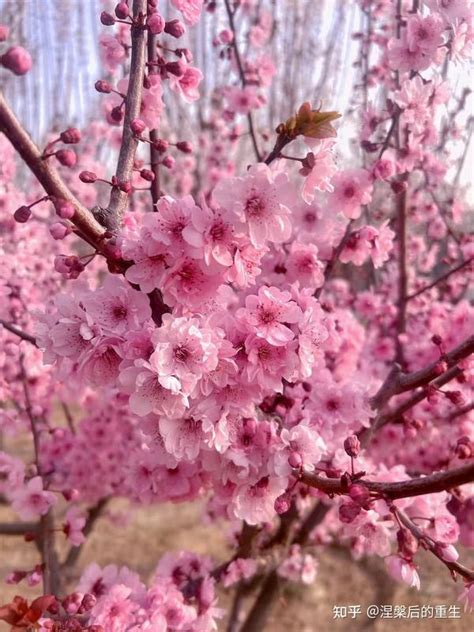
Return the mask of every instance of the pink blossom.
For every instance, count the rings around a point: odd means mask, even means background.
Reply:
[[[471,612],[474,610],[474,582],[466,584],[462,592],[459,597],[458,601],[464,601],[465,605],[464,610]]]
[[[177,92],[189,103],[198,100],[200,95],[199,94],[198,87],[203,77],[202,72],[196,68],[188,66],[183,75],[179,78],[173,75],[168,76],[171,89]]]
[[[203,4],[203,0],[172,0],[173,6],[181,12],[186,23],[192,26],[196,24],[199,20],[201,13]]]
[[[280,475],[288,475],[292,472],[288,464],[288,459],[290,455],[298,455],[302,467],[308,471],[314,471],[316,465],[321,460],[322,456],[326,449],[325,443],[321,436],[313,429],[302,423],[288,430],[289,429],[283,429],[280,436],[285,449],[278,456],[279,465],[276,468],[276,472]]]
[[[248,114],[251,110],[256,109],[262,106],[262,100],[255,86],[247,86],[243,88],[230,87],[225,90],[225,97],[226,97],[229,110],[240,114]]]
[[[257,564],[255,560],[250,558],[237,558],[230,563],[226,569],[222,584],[226,588],[240,581],[250,579],[255,573],[257,569]]]
[[[149,364],[158,376],[158,380],[161,385],[174,391],[177,389],[189,396],[202,375],[211,372],[217,368],[218,359],[216,341],[211,330],[200,327],[198,319],[176,318],[166,313],[163,317],[162,325],[151,338],[155,346],[155,350],[149,359]]]
[[[237,311],[236,317],[244,326],[273,345],[279,346],[284,345],[294,338],[295,334],[286,324],[298,323],[302,315],[301,309],[292,301],[290,292],[283,292],[274,287],[264,287],[259,288],[258,296],[251,295],[246,298],[245,307]]]
[[[148,81],[147,88],[143,90],[140,111],[140,118],[151,130],[159,127],[160,121],[164,108],[164,104],[162,100],[163,91],[161,79],[159,75],[153,74],[148,76]]]
[[[83,533],[83,529],[86,523],[86,519],[82,512],[76,507],[71,507],[66,514],[66,520],[63,526],[63,530],[70,542],[75,546],[79,546],[85,541],[85,537]]]
[[[419,49],[428,55],[432,55],[442,43],[442,33],[445,27],[438,15],[430,15],[425,18],[415,15],[408,18],[406,31],[408,44],[411,50]]]
[[[312,152],[307,155],[303,167],[299,172],[306,178],[302,193],[303,199],[309,203],[314,199],[314,190],[325,191],[331,192],[333,188],[331,180],[337,169],[337,167],[334,161],[333,148],[335,141],[331,139],[319,140],[317,145],[312,148]]]
[[[119,334],[135,329],[151,318],[151,310],[148,298],[142,293],[133,289],[124,281],[115,275],[106,278],[103,285],[96,292],[87,294],[81,301],[94,322],[107,331]]]
[[[292,381],[296,369],[297,359],[295,353],[295,342],[288,343],[284,346],[276,346],[272,345],[265,339],[255,335],[247,338],[245,342],[245,348],[247,355],[248,363],[246,367],[246,375],[249,382],[257,381],[260,385],[266,388],[274,388],[277,392],[281,392],[282,388],[282,378]]]
[[[335,210],[343,213],[347,218],[356,219],[361,215],[361,206],[369,203],[371,199],[372,189],[372,180],[369,173],[364,169],[352,169],[339,172],[335,175],[331,181],[334,187],[334,191],[330,196],[330,200],[334,204]]]
[[[318,256],[318,249],[313,243],[305,244],[295,240],[291,245],[289,254],[285,264],[289,283],[299,281],[302,287],[310,287],[315,289],[320,287],[324,284],[323,266]]]
[[[204,254],[204,260],[207,266],[212,266],[216,264],[227,267],[232,265],[233,258],[232,255],[234,250],[233,227],[228,214],[224,211],[220,212],[214,211],[203,202],[201,206],[194,206],[191,212],[191,220],[182,231],[182,235],[185,241],[195,248],[203,248]]]
[[[122,64],[126,57],[126,49],[116,36],[102,33],[99,38],[99,43],[102,62],[106,70],[112,73]]]
[[[404,31],[400,39],[393,38],[388,41],[388,56],[390,65],[394,70],[398,70],[402,72],[415,71],[421,71],[425,70],[431,65],[432,61],[431,56],[425,53],[423,49],[418,47],[411,49],[407,40],[406,32]]]
[[[286,487],[286,478],[265,476],[251,484],[247,484],[242,486],[237,490],[233,500],[235,515],[241,519],[252,525],[271,521],[275,514],[274,505],[276,498],[284,492]]]
[[[392,577],[398,581],[402,581],[412,587],[420,589],[420,578],[413,563],[407,561],[396,555],[391,555],[384,559],[389,573]]]
[[[267,241],[279,243],[287,240],[291,236],[290,212],[285,203],[288,197],[288,180],[284,174],[273,175],[269,167],[261,163],[251,167],[245,177],[222,180],[213,191],[213,201],[220,206],[233,212],[241,222],[247,225],[252,245],[259,249]]]
[[[11,494],[12,504],[13,510],[18,513],[21,518],[25,520],[36,518],[47,513],[52,505],[56,503],[57,499],[56,494],[44,490],[43,485],[43,481],[40,476],[36,476],[28,481],[24,486],[16,488]]]
[[[98,601],[96,606],[91,611],[92,618],[91,623],[102,626],[105,632],[121,632],[129,626],[133,620],[133,616],[136,606],[130,598],[131,588],[122,584],[119,584],[112,587],[105,596]]]
[[[292,545],[288,557],[282,562],[278,568],[278,575],[294,582],[301,582],[308,585],[313,583],[316,578],[318,565],[316,560],[311,554],[302,552],[300,545]]]
[[[168,305],[183,305],[191,307],[213,296],[220,284],[221,278],[216,274],[212,274],[199,262],[190,258],[180,258],[176,262],[170,269],[165,272],[162,288],[165,301]]]

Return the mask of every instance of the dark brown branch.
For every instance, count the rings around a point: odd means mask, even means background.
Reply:
[[[314,292],[314,298],[319,298],[325,286],[332,276],[336,264],[342,251],[344,248],[351,234],[352,228],[354,224],[354,220],[350,220],[347,226],[344,234],[341,240],[337,246],[334,250],[330,260],[327,262],[324,274],[324,284]]]
[[[0,534],[8,536],[23,536],[27,534],[35,534],[39,532],[40,528],[40,524],[36,522],[18,522],[16,523],[0,523]]]
[[[358,482],[366,486],[369,490],[387,498],[393,499],[405,498],[434,493],[451,489],[474,481],[474,462],[473,462],[459,468],[436,473],[428,476],[415,478],[404,481],[391,483],[368,481],[361,478]],[[333,494],[348,494],[347,487],[338,479],[326,478],[316,474],[304,473],[301,478],[301,482],[332,495]]]
[[[231,8],[229,0],[224,0],[230,28],[233,34],[232,45],[234,52],[241,83],[243,88],[247,87],[247,82],[237,42],[237,33],[234,20],[234,13]],[[249,130],[255,155],[257,161],[260,162],[261,158],[259,150],[252,115],[250,111],[247,115]]]
[[[392,507],[394,512],[400,521],[415,537],[415,538],[433,554],[445,564],[452,573],[457,573],[469,581],[474,581],[474,571],[468,568],[462,564],[457,562],[451,562],[444,559],[435,545],[424,533],[408,516],[404,511],[396,507]]]
[[[75,212],[71,221],[77,228],[81,236],[97,250],[110,259],[114,259],[115,255],[104,240],[105,229],[96,220],[90,211],[79,202],[62,180],[51,160],[43,160],[41,152],[14,114],[0,92],[0,129],[5,135],[26,164],[38,180],[48,195],[56,199],[67,200],[74,208]]]
[[[146,60],[146,29],[144,25],[147,5],[146,0],[133,0],[133,16],[134,24],[131,28],[131,58],[129,80],[125,105],[125,110],[122,139],[116,173],[117,181],[126,183],[130,181],[137,147],[139,142],[129,126],[132,120],[139,117],[141,106],[143,83]],[[107,216],[107,226],[112,230],[117,230],[120,225],[128,203],[128,194],[121,191],[119,187],[114,186],[111,190]]]
[[[31,335],[23,331],[17,327],[13,324],[3,320],[4,319],[0,319],[0,325],[4,327],[8,331],[13,334],[26,341],[29,342],[35,346],[37,346],[36,339]]]
[[[406,298],[407,300],[411,300],[417,297],[423,293],[445,281],[447,279],[452,275],[473,263],[474,261],[474,257],[472,257],[462,262],[439,277],[429,284],[410,294]]]
[[[405,332],[406,326],[407,290],[408,281],[406,261],[407,253],[407,225],[406,216],[407,194],[405,189],[398,195],[397,202],[397,221],[398,253],[398,296],[397,309],[396,332],[395,342],[396,348],[396,361],[403,366],[404,360],[403,346],[400,337]],[[407,177],[402,177],[401,183],[406,184]]]

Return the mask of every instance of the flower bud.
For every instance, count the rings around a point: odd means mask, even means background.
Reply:
[[[431,337],[431,341],[437,346],[438,346],[442,345],[443,341],[440,335],[436,334],[435,334]]]
[[[234,36],[232,30],[228,29],[223,29],[219,34],[219,38],[220,42],[224,44],[229,44],[233,42]]]
[[[357,504],[351,501],[343,504],[339,508],[339,519],[344,523],[348,524],[354,521],[361,511],[361,507]]]
[[[295,469],[300,469],[303,464],[303,460],[301,456],[298,452],[294,451],[292,451],[289,456],[288,459],[289,466]]]
[[[471,442],[468,436],[462,436],[457,442],[455,449],[456,456],[461,459],[470,459],[473,453]]]
[[[280,515],[286,513],[290,509],[291,503],[291,495],[286,492],[278,497],[277,497],[274,503],[274,508],[276,512]]]
[[[68,144],[75,144],[80,142],[81,138],[81,131],[76,128],[69,128],[60,134],[60,138],[63,143]]]
[[[61,149],[56,152],[55,155],[57,159],[62,165],[70,168],[75,166],[77,160],[77,156],[73,150],[65,149]]]
[[[132,191],[132,187],[131,183],[127,181],[128,182],[119,182],[118,185],[119,189],[123,192],[127,194],[128,194]]]
[[[461,391],[455,390],[457,391],[443,391],[443,394],[447,397],[449,401],[453,403],[454,405],[462,407],[466,404],[466,401]]]
[[[155,174],[149,169],[142,169],[140,172],[140,176],[145,180],[150,182],[154,181],[155,177]]]
[[[92,183],[96,182],[97,178],[97,175],[93,172],[87,171],[83,171],[79,173],[79,178],[82,182],[87,183]]]
[[[64,239],[67,235],[71,233],[71,228],[66,225],[60,222],[54,222],[49,228],[50,233],[54,240],[60,240]]]
[[[110,118],[116,123],[120,123],[122,120],[124,115],[121,107],[120,106],[116,106],[111,110],[110,114]]]
[[[185,141],[181,141],[177,143],[176,142],[176,146],[179,151],[189,154],[192,153],[192,146],[189,142]]]
[[[115,14],[117,18],[122,20],[126,19],[129,15],[129,9],[126,3],[125,2],[121,2],[115,6]]]
[[[68,502],[77,500],[80,496],[80,494],[78,490],[73,488],[71,489],[67,489],[62,492],[62,494],[66,501],[68,501]]]
[[[107,81],[103,80],[99,80],[95,82],[95,88],[97,92],[107,94],[111,92],[112,91],[112,87],[111,86]]]
[[[107,26],[111,26],[115,24],[115,18],[109,13],[105,11],[102,11],[100,15],[100,20],[103,25]]]
[[[160,153],[164,153],[168,150],[169,146],[169,144],[166,140],[162,139],[157,140],[153,142],[153,147]]]
[[[405,529],[398,529],[397,535],[398,547],[401,555],[406,558],[411,559],[416,553],[418,551],[419,545],[418,541],[414,535],[409,531]]]
[[[185,74],[186,70],[186,65],[178,60],[173,62],[169,62],[165,64],[165,68],[167,72],[177,77],[181,77]]]
[[[95,606],[97,602],[97,598],[93,594],[89,593],[86,593],[83,598],[80,607],[78,611],[78,614],[83,614],[89,611]]]
[[[135,135],[139,135],[143,133],[146,129],[146,125],[143,120],[136,118],[131,121],[130,126],[130,127],[132,131]]]
[[[12,585],[17,584],[23,580],[26,576],[27,574],[25,571],[15,570],[8,574],[4,580],[6,584]]]
[[[172,36],[172,37],[179,38],[185,33],[185,27],[183,23],[177,19],[165,22],[164,31],[168,34]]]
[[[346,453],[349,456],[353,458],[357,458],[360,452],[360,442],[356,435],[351,435],[345,439],[344,444],[344,449]]]
[[[147,18],[147,25],[149,30],[153,35],[157,35],[163,32],[165,28],[165,20],[160,14],[156,12]]]
[[[75,210],[73,205],[69,202],[61,199],[57,199],[54,203],[57,215],[63,219],[70,219],[74,216]]]
[[[32,60],[30,54],[26,49],[20,46],[12,46],[4,54],[0,56],[0,64],[2,65],[16,75],[20,76],[25,74],[32,68]]]
[[[16,222],[21,223],[26,223],[32,214],[30,207],[26,206],[21,206],[15,211],[13,216]]]
[[[370,504],[370,492],[368,488],[364,485],[360,484],[352,484],[349,488],[349,494],[352,500],[359,505],[365,509],[368,509]]]
[[[74,592],[64,598],[61,603],[64,609],[67,613],[71,615],[76,614],[81,604],[84,595],[78,592]]]
[[[174,167],[175,163],[175,162],[174,158],[170,156],[166,156],[163,160],[162,162],[163,166],[170,169]]]
[[[437,543],[435,550],[438,555],[444,560],[448,562],[456,562],[459,557],[459,554],[454,546],[449,544],[441,543]]]

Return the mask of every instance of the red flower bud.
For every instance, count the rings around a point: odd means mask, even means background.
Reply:
[[[147,25],[149,30],[153,35],[157,35],[163,32],[165,28],[165,21],[163,17],[158,13],[154,13],[147,18]]]
[[[26,49],[20,46],[12,46],[0,57],[0,64],[18,76],[26,74],[32,68],[32,60],[30,54]]]
[[[174,158],[170,156],[166,156],[163,160],[162,162],[163,166],[170,169],[174,167],[175,163],[175,162]]]
[[[61,133],[60,136],[61,141],[66,144],[75,144],[80,142],[81,138],[81,131],[76,128],[69,128]]]
[[[443,345],[442,344],[442,338],[438,334],[434,334],[431,338],[431,341],[437,346]]]
[[[75,210],[72,204],[66,200],[60,199],[56,199],[54,203],[57,215],[63,219],[70,219],[74,216]]]
[[[155,175],[152,170],[146,169],[142,169],[140,172],[140,176],[145,180],[150,182],[154,181],[155,177]]]
[[[116,106],[111,110],[110,115],[111,118],[114,122],[119,123],[122,121],[124,115],[123,114],[122,109],[120,106]]]
[[[99,80],[95,82],[95,88],[97,92],[107,94],[111,92],[112,88],[108,82],[104,80]]]
[[[79,173],[79,178],[82,182],[87,183],[92,183],[96,182],[98,176],[94,173],[89,171],[83,171]]]
[[[290,509],[291,503],[291,497],[289,493],[285,493],[276,498],[274,504],[274,508],[276,512],[280,515],[286,513]]]
[[[357,458],[360,452],[360,444],[359,440],[355,434],[346,438],[344,442],[344,449],[348,455],[353,458]]]
[[[301,456],[298,452],[292,451],[289,456],[288,459],[289,466],[295,469],[300,469],[303,464],[303,460]]]
[[[183,23],[177,19],[165,22],[164,31],[168,34],[172,36],[172,37],[179,38],[185,33],[185,27]]]
[[[397,533],[397,538],[399,550],[400,554],[404,557],[411,559],[416,553],[418,551],[419,545],[418,541],[413,534],[409,531],[405,529],[399,529]]]
[[[100,15],[100,20],[103,25],[107,26],[111,26],[115,24],[115,18],[109,13],[105,11],[102,11]]]
[[[61,240],[65,238],[71,231],[70,227],[60,222],[54,222],[49,228],[50,233],[54,240]]]
[[[443,393],[449,400],[451,402],[455,405],[461,407],[465,405],[466,401],[463,395],[460,391],[444,391]]]
[[[153,147],[160,153],[164,153],[168,150],[169,146],[169,144],[166,140],[160,139],[156,140],[158,141],[153,142]]]
[[[130,127],[132,131],[135,135],[139,135],[145,131],[146,127],[146,125],[143,120],[136,118],[131,121],[130,126]]]
[[[14,216],[15,221],[19,223],[26,223],[30,217],[32,213],[30,207],[26,206],[21,206],[15,211],[13,216]]]
[[[131,182],[119,182],[118,186],[121,191],[127,194],[128,194],[132,191],[132,187],[130,183]]]
[[[352,500],[363,508],[368,509],[370,502],[370,494],[369,490],[365,485],[359,484],[352,484],[349,488],[349,494]]]
[[[122,20],[126,19],[129,15],[129,9],[126,3],[125,2],[121,2],[115,6],[115,14],[117,18]]]
[[[182,152],[188,154],[192,153],[192,146],[189,142],[185,141],[181,141],[176,144],[177,149]]]
[[[185,74],[186,70],[186,65],[182,62],[178,60],[179,61],[170,62],[166,63],[165,66],[166,71],[171,74],[178,77],[182,77]]]
[[[77,157],[74,151],[66,149],[61,149],[56,152],[55,155],[57,159],[62,165],[70,168],[75,166],[77,161]]]

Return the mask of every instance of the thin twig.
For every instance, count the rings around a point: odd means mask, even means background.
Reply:
[[[0,325],[4,327],[9,332],[30,343],[37,347],[36,339],[31,335],[23,331],[17,327],[13,324],[3,320],[4,319],[0,319]]]
[[[429,284],[410,294],[406,298],[407,301],[411,300],[417,297],[423,293],[443,282],[447,279],[452,275],[474,262],[474,257],[472,257],[462,262],[455,267],[449,270]]]
[[[103,498],[94,506],[89,511],[88,516],[83,530],[83,534],[86,538],[92,531],[94,526],[98,519],[102,514],[110,498]],[[62,570],[74,566],[81,554],[84,545],[79,546],[71,547],[64,561],[61,566]]]
[[[234,51],[236,61],[239,74],[243,88],[247,87],[247,82],[237,42],[237,33],[234,18],[234,13],[231,8],[229,0],[224,0],[230,28],[233,34],[233,38],[231,44]],[[251,112],[247,114],[248,125],[249,123],[249,129],[255,155],[257,161],[260,162],[261,158],[258,146],[254,124]]]
[[[324,274],[324,281],[323,285],[316,290],[314,294],[314,298],[319,298],[324,289],[326,284],[331,278],[336,264],[342,251],[344,248],[351,234],[352,228],[354,224],[354,220],[350,220],[347,226],[344,234],[341,240],[337,246],[334,250],[330,260],[327,262]]]
[[[474,481],[474,462],[458,468],[437,473],[428,476],[420,477],[398,482],[377,482],[358,478],[358,483],[365,486],[371,491],[381,496],[392,499],[406,498],[435,493],[448,490]],[[326,478],[316,474],[304,473],[301,477],[301,482],[332,495],[337,494],[347,494],[348,490],[346,485],[339,479]]]

